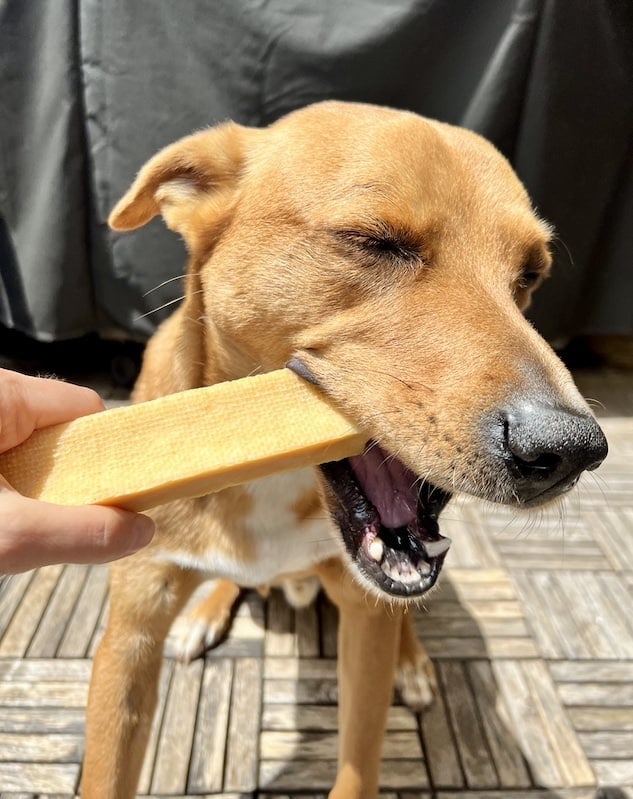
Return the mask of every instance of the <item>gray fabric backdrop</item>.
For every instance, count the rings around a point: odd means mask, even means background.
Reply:
[[[179,280],[145,293],[183,270],[183,246],[156,221],[142,231],[114,238],[105,228],[106,215],[144,161],[160,147],[193,130],[229,118],[248,125],[265,125],[286,112],[315,100],[334,98],[383,103],[470,127],[491,139],[511,159],[541,212],[559,231],[556,275],[541,292],[532,314],[538,326],[550,339],[583,333],[633,334],[633,2],[621,0],[267,0],[0,0],[0,322],[46,341],[97,331],[105,335],[146,337],[167,311],[147,313],[179,296]]]

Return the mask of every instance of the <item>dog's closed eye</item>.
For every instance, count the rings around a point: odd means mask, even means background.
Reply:
[[[338,241],[353,255],[360,256],[365,265],[372,266],[386,263],[413,267],[428,264],[428,256],[424,249],[422,242],[409,231],[396,230],[381,221],[365,228],[346,228],[333,231]]]

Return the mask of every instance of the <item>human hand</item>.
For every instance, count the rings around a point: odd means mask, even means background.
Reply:
[[[153,536],[154,524],[149,517],[110,507],[96,506],[69,507],[42,502],[22,496],[0,474],[0,574],[16,573],[52,563],[103,563],[131,554],[147,544]],[[35,430],[103,410],[103,404],[97,393],[89,389],[51,379],[28,377],[12,371],[0,369],[0,453],[25,441]]]

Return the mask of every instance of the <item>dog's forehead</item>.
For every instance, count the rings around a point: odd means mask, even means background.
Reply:
[[[289,115],[264,131],[253,162],[257,174],[286,198],[302,205],[324,201],[367,204],[396,207],[433,206],[447,208],[456,202],[512,206],[529,211],[530,204],[524,188],[503,156],[488,142],[474,133],[407,112],[360,104],[330,102],[315,105]]]

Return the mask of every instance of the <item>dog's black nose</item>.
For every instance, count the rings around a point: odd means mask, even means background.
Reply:
[[[583,471],[597,468],[607,455],[608,448],[605,436],[593,417],[536,403],[522,402],[502,411],[504,447],[507,464],[515,480],[517,499],[526,504],[541,497],[545,499],[567,490],[574,484]]]

